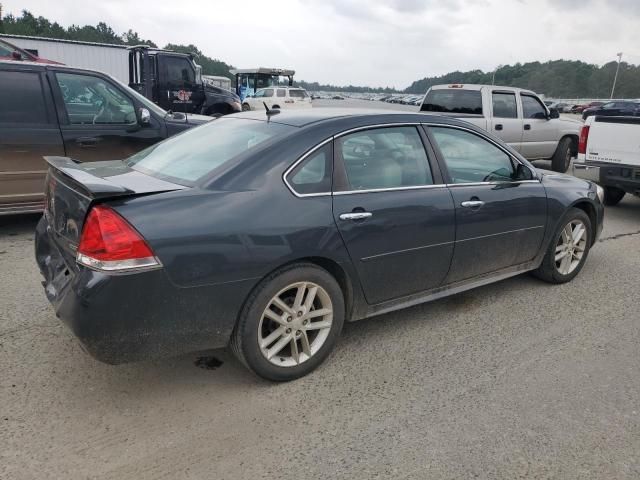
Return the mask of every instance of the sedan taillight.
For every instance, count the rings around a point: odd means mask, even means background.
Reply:
[[[126,220],[112,209],[106,206],[98,205],[91,209],[84,224],[78,248],[76,259],[78,263],[97,270],[115,272],[153,268],[162,266],[145,240]]]

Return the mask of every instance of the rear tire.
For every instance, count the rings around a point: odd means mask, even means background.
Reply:
[[[607,206],[614,206],[618,204],[622,199],[625,196],[626,192],[620,188],[614,187],[604,187],[604,204]]]
[[[566,214],[550,243],[544,258],[540,266],[532,272],[537,277],[547,282],[557,284],[569,282],[580,272],[588,256],[591,244],[592,234],[592,227],[590,218],[584,211],[577,208],[571,208]],[[584,227],[580,238],[576,238],[580,233],[580,226]],[[567,234],[570,230],[571,235]]]
[[[262,280],[249,296],[242,310],[231,338],[230,345],[235,356],[250,370],[262,378],[273,381],[290,381],[308,374],[323,362],[333,350],[344,323],[345,311],[343,294],[335,278],[325,270],[311,263],[300,263],[283,267]]]
[[[564,173],[568,170],[571,161],[572,155],[572,138],[567,137],[562,139],[557,148],[552,158],[552,169],[557,172]]]

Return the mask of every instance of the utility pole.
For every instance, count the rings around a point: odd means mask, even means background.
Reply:
[[[617,80],[617,78],[620,66],[621,60],[623,53],[624,52],[619,52],[618,54],[617,52],[618,61],[616,70],[613,83],[610,99],[613,99],[613,97]]]

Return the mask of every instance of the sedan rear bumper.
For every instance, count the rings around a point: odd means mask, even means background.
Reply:
[[[164,271],[156,270],[124,275],[106,274],[66,262],[46,230],[46,221],[42,219],[36,231],[36,260],[45,279],[43,283],[47,297],[54,307],[57,315],[71,330],[89,354],[105,363],[116,364],[175,355],[188,352],[226,346],[228,342],[243,301],[253,285],[250,281],[191,288],[181,288],[171,283]]]

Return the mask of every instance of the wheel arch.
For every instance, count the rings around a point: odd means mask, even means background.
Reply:
[[[589,218],[591,222],[591,246],[595,241],[596,237],[597,225],[597,215],[595,206],[590,202],[586,200],[580,200],[572,205],[572,208],[576,208],[581,210],[585,212]]]
[[[334,260],[327,257],[313,256],[308,256],[290,260],[273,268],[260,277],[249,291],[242,303],[242,308],[239,310],[238,315],[244,309],[247,302],[256,288],[268,277],[278,270],[297,264],[312,264],[328,272],[337,282],[343,294],[345,307],[345,321],[349,321],[353,313],[355,303],[354,300],[354,286],[351,277],[342,265]]]

